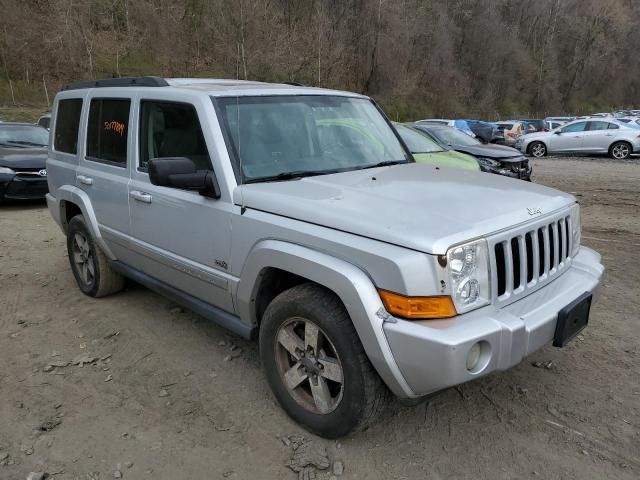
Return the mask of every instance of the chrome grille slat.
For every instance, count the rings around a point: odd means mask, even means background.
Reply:
[[[529,233],[532,240],[533,274],[532,285],[537,284],[539,279],[540,263],[540,258],[538,254],[539,250],[539,244],[537,231],[533,231]]]
[[[513,288],[513,257],[511,244],[510,240],[503,243],[503,247],[505,252],[505,262],[506,266],[505,271],[505,282],[506,288],[505,295],[511,295]]]
[[[567,211],[539,219],[512,231],[503,232],[489,238],[492,270],[492,301],[499,303],[510,303],[540,288],[565,270],[571,262],[571,234],[571,220]]]

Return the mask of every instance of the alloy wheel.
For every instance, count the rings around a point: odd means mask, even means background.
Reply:
[[[344,388],[343,368],[334,345],[324,332],[313,322],[307,319],[296,317],[287,320],[280,327],[276,338],[275,351],[276,363],[281,380],[286,387],[292,398],[307,411],[318,414],[328,414],[335,410],[342,399]]]
[[[77,272],[82,282],[88,287],[92,285],[95,280],[95,268],[94,257],[91,251],[90,245],[86,237],[81,232],[75,232],[72,241],[72,258]]]
[[[535,157],[542,157],[546,154],[546,149],[544,145],[540,143],[537,143],[532,146],[531,151],[532,155]]]
[[[618,144],[613,147],[612,152],[614,158],[619,159],[624,159],[628,157],[630,152],[629,147],[625,144]]]

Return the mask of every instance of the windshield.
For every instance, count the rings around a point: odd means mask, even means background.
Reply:
[[[390,126],[371,101],[366,99],[336,96],[316,95],[288,96],[237,97],[217,99],[218,109],[227,132],[227,141],[236,158],[243,182],[281,179],[365,168],[383,164],[403,163],[411,161]]]
[[[395,126],[399,134],[411,152],[412,153],[429,153],[442,152],[445,150],[431,139],[424,134],[407,126],[396,124]]]
[[[481,144],[479,141],[464,133],[457,129],[449,127],[444,128],[435,128],[429,131],[442,143],[448,145],[453,145],[476,146]]]
[[[14,125],[8,126],[0,125],[0,145],[7,146],[26,146],[45,147],[48,145],[49,133],[45,128],[28,125]]]

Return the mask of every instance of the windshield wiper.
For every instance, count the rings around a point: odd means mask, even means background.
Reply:
[[[358,170],[376,168],[401,164],[411,163],[411,160],[405,159],[403,160],[391,160],[379,162],[375,164],[362,166],[356,168],[356,170]]]
[[[48,145],[45,145],[33,142],[27,141],[11,141],[11,143],[20,145],[24,145],[40,147],[45,147]]]
[[[312,176],[322,175],[334,173],[341,171],[340,169],[331,169],[327,170],[307,170],[284,172],[280,173],[276,175],[261,177],[250,178],[245,180],[245,183],[254,183],[276,181],[282,181],[301,178]]]

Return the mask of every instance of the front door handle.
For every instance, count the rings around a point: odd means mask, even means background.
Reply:
[[[152,195],[151,195],[147,193],[135,190],[134,190],[130,192],[130,196],[134,199],[141,202],[146,203],[151,203],[152,201]]]
[[[77,178],[79,182],[85,185],[91,185],[93,184],[93,180],[92,178],[81,175],[78,175]]]

